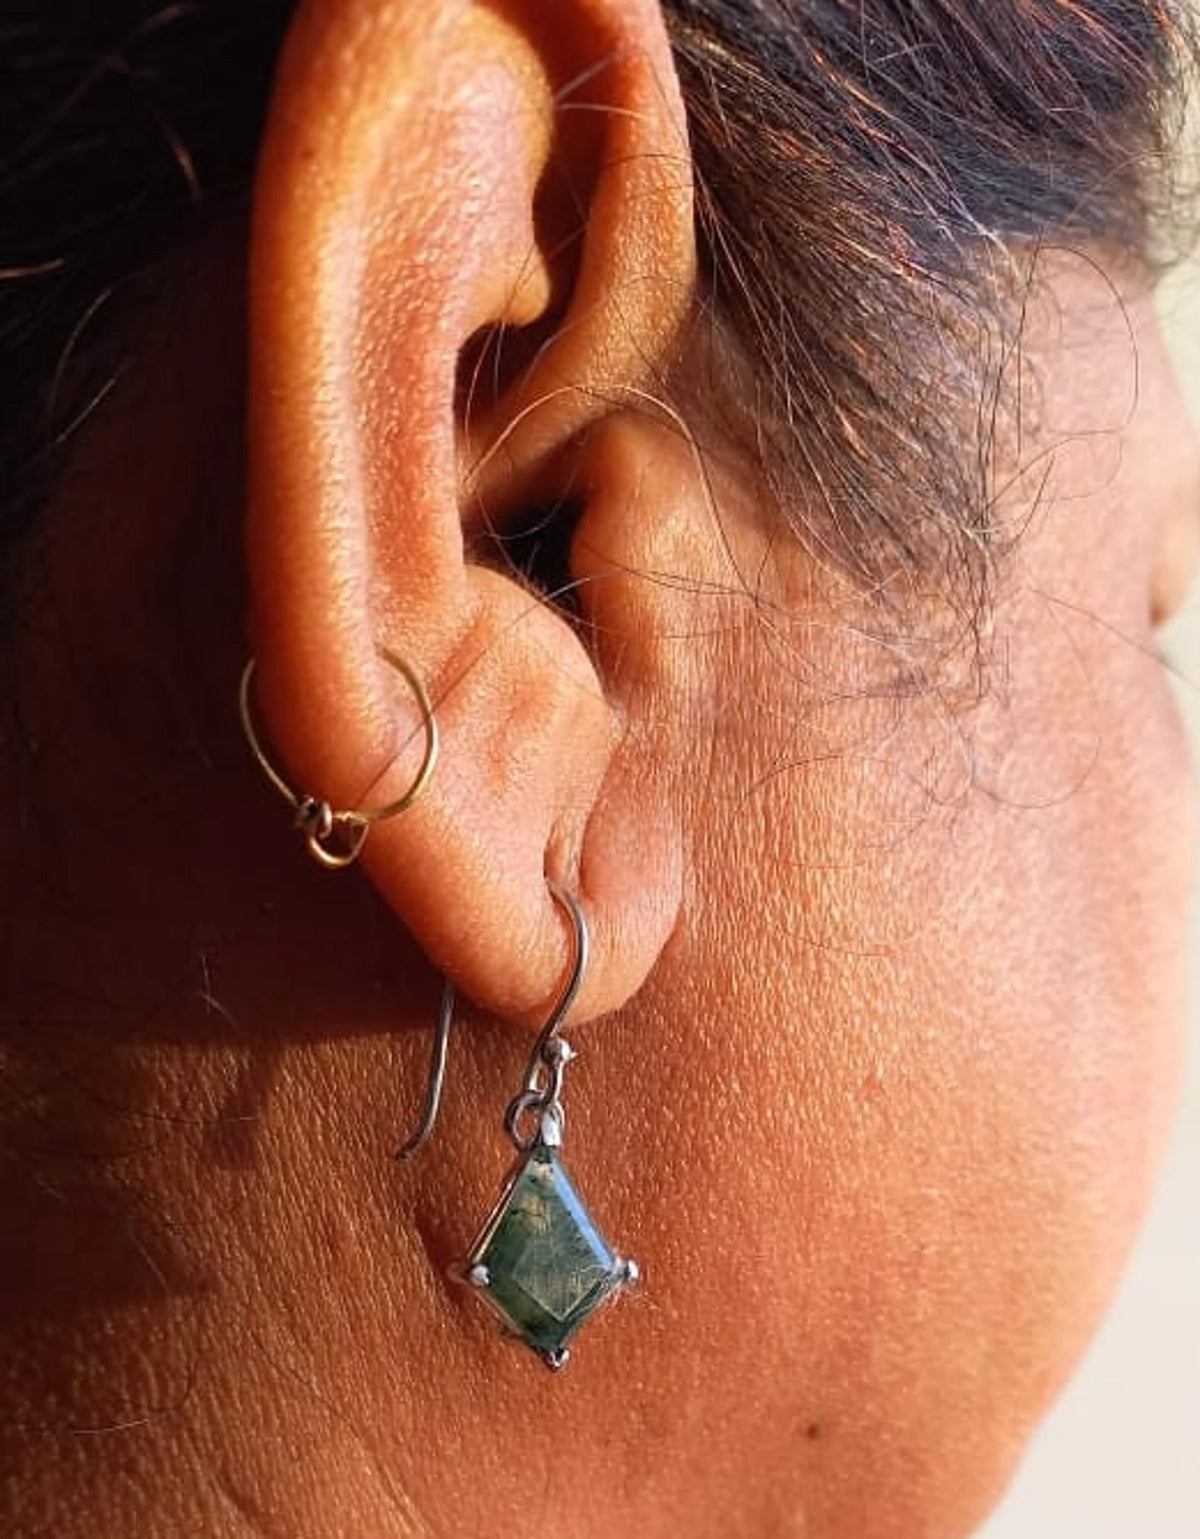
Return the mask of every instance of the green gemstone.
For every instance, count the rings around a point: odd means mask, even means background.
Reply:
[[[628,1279],[628,1269],[605,1242],[580,1199],[554,1149],[539,1142],[516,1169],[500,1201],[475,1244],[466,1263],[467,1274],[512,1331],[554,1367],[565,1361],[565,1344],[600,1304]]]

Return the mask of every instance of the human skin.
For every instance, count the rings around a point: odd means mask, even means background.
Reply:
[[[1191,795],[1182,738],[1153,633],[1185,591],[1200,507],[1200,464],[1137,265],[1104,248],[1037,257],[1021,355],[1032,384],[1022,426],[994,468],[1002,518],[1022,535],[1000,570],[980,646],[947,647],[936,572],[897,621],[780,525],[754,474],[685,390],[668,411],[653,366],[678,345],[697,294],[688,183],[668,54],[654,6],[569,0],[554,13],[348,2],[301,8],[289,41],[254,195],[252,234],[226,226],[171,261],[153,311],[132,318],[137,362],[91,422],[46,512],[27,612],[9,650],[25,745],[5,762],[5,1209],[12,1253],[3,1267],[4,1531],[18,1536],[527,1534],[950,1539],[978,1525],[1096,1324],[1135,1232],[1167,1124],[1177,1068]],[[601,1227],[643,1266],[644,1286],[586,1328],[565,1374],[549,1375],[443,1274],[472,1238],[509,1163],[500,1120],[561,977],[568,939],[543,874],[577,891],[597,941],[572,1028],[566,1159]],[[558,76],[616,48],[602,139],[567,140],[592,193],[571,306],[555,314],[534,365],[462,418],[454,364],[480,324],[536,324],[563,275],[537,261],[532,209]],[[430,682],[444,749],[427,798],[370,836],[361,873],[331,878],[310,865],[240,740],[234,702],[249,613],[271,743],[297,782],[344,806],[402,789],[420,753],[416,711],[373,654],[383,636]],[[581,505],[570,551],[581,623],[505,571],[482,526],[568,494]],[[443,1112],[432,1145],[410,1166],[390,1160],[419,1106],[441,972],[463,991]],[[465,81],[463,101],[438,106],[444,79]]]

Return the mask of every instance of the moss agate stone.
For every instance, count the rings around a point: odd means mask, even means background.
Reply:
[[[554,1148],[539,1142],[519,1164],[466,1262],[467,1279],[480,1291],[507,1326],[553,1368],[566,1362],[566,1343],[596,1309],[631,1277],[633,1270],[610,1249],[582,1203]]]

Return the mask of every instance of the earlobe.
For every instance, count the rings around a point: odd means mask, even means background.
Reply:
[[[341,2],[301,5],[284,56],[256,184],[251,260],[249,474],[252,619],[263,719],[296,782],[341,807],[384,801],[413,775],[421,729],[409,695],[377,657],[379,642],[396,650],[423,678],[438,715],[443,753],[427,796],[402,817],[372,830],[362,858],[373,880],[440,969],[487,1010],[517,1020],[535,1019],[555,992],[565,956],[562,922],[544,882],[549,875],[578,893],[593,929],[593,961],[575,1013],[581,1018],[619,1006],[641,983],[672,929],[679,900],[680,842],[663,776],[646,773],[622,684],[587,651],[566,617],[522,576],[467,560],[463,522],[502,528],[549,479],[588,424],[662,373],[690,312],[695,271],[683,117],[655,0],[564,0],[556,6]],[[513,333],[528,333],[518,370],[494,366],[464,392],[465,365]]]

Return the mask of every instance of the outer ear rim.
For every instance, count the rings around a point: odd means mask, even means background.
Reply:
[[[633,760],[619,710],[566,621],[508,578],[464,562],[453,404],[454,365],[478,274],[446,229],[445,191],[483,166],[495,168],[494,146],[470,138],[477,115],[436,135],[435,64],[470,77],[473,45],[499,46],[490,8],[453,4],[432,29],[418,0],[379,9],[368,0],[308,1],[290,38],[259,171],[251,255],[250,562],[262,718],[296,782],[353,807],[364,790],[363,764],[390,766],[370,790],[373,801],[398,793],[413,771],[404,743],[421,733],[413,703],[390,690],[374,651],[381,640],[406,658],[422,678],[439,712],[444,751],[427,795],[400,818],[375,828],[362,853],[366,872],[436,965],[481,1008],[527,1025],[542,1018],[562,972],[563,922],[546,877],[572,889],[583,904],[593,933],[592,961],[573,1013],[578,1020],[620,1007],[642,983],[675,925],[682,893],[680,834],[661,789]],[[620,76],[650,98],[649,72],[673,65],[657,0],[563,0],[552,24],[569,27],[572,13],[631,62]],[[555,433],[573,435],[597,408],[596,366],[625,367],[604,347],[596,305],[568,317],[570,351],[591,365],[585,388],[573,391],[575,413],[555,415]],[[488,56],[480,87],[527,155],[538,112],[518,111],[520,90],[546,89],[545,75]],[[530,179],[518,165],[515,182],[491,188],[474,235],[495,227],[501,254],[527,229]],[[359,281],[380,239],[396,291],[367,314]],[[382,140],[394,156],[408,135],[422,155],[403,190],[378,175]],[[649,121],[639,97],[637,113],[616,116],[627,152],[648,129],[677,137],[674,110]],[[365,442],[354,407],[378,386],[377,410],[392,409],[383,448]],[[621,164],[642,170],[646,155],[613,157],[603,217],[622,217]],[[689,203],[687,236],[672,235],[683,269],[668,275],[677,297],[693,274]],[[603,229],[608,251],[621,253],[620,230]],[[365,114],[364,102],[383,112],[383,127]],[[356,252],[357,269],[338,266],[343,253]],[[383,195],[396,201],[383,211],[368,201]],[[390,376],[369,349],[382,345]],[[661,341],[660,313],[647,343]]]

